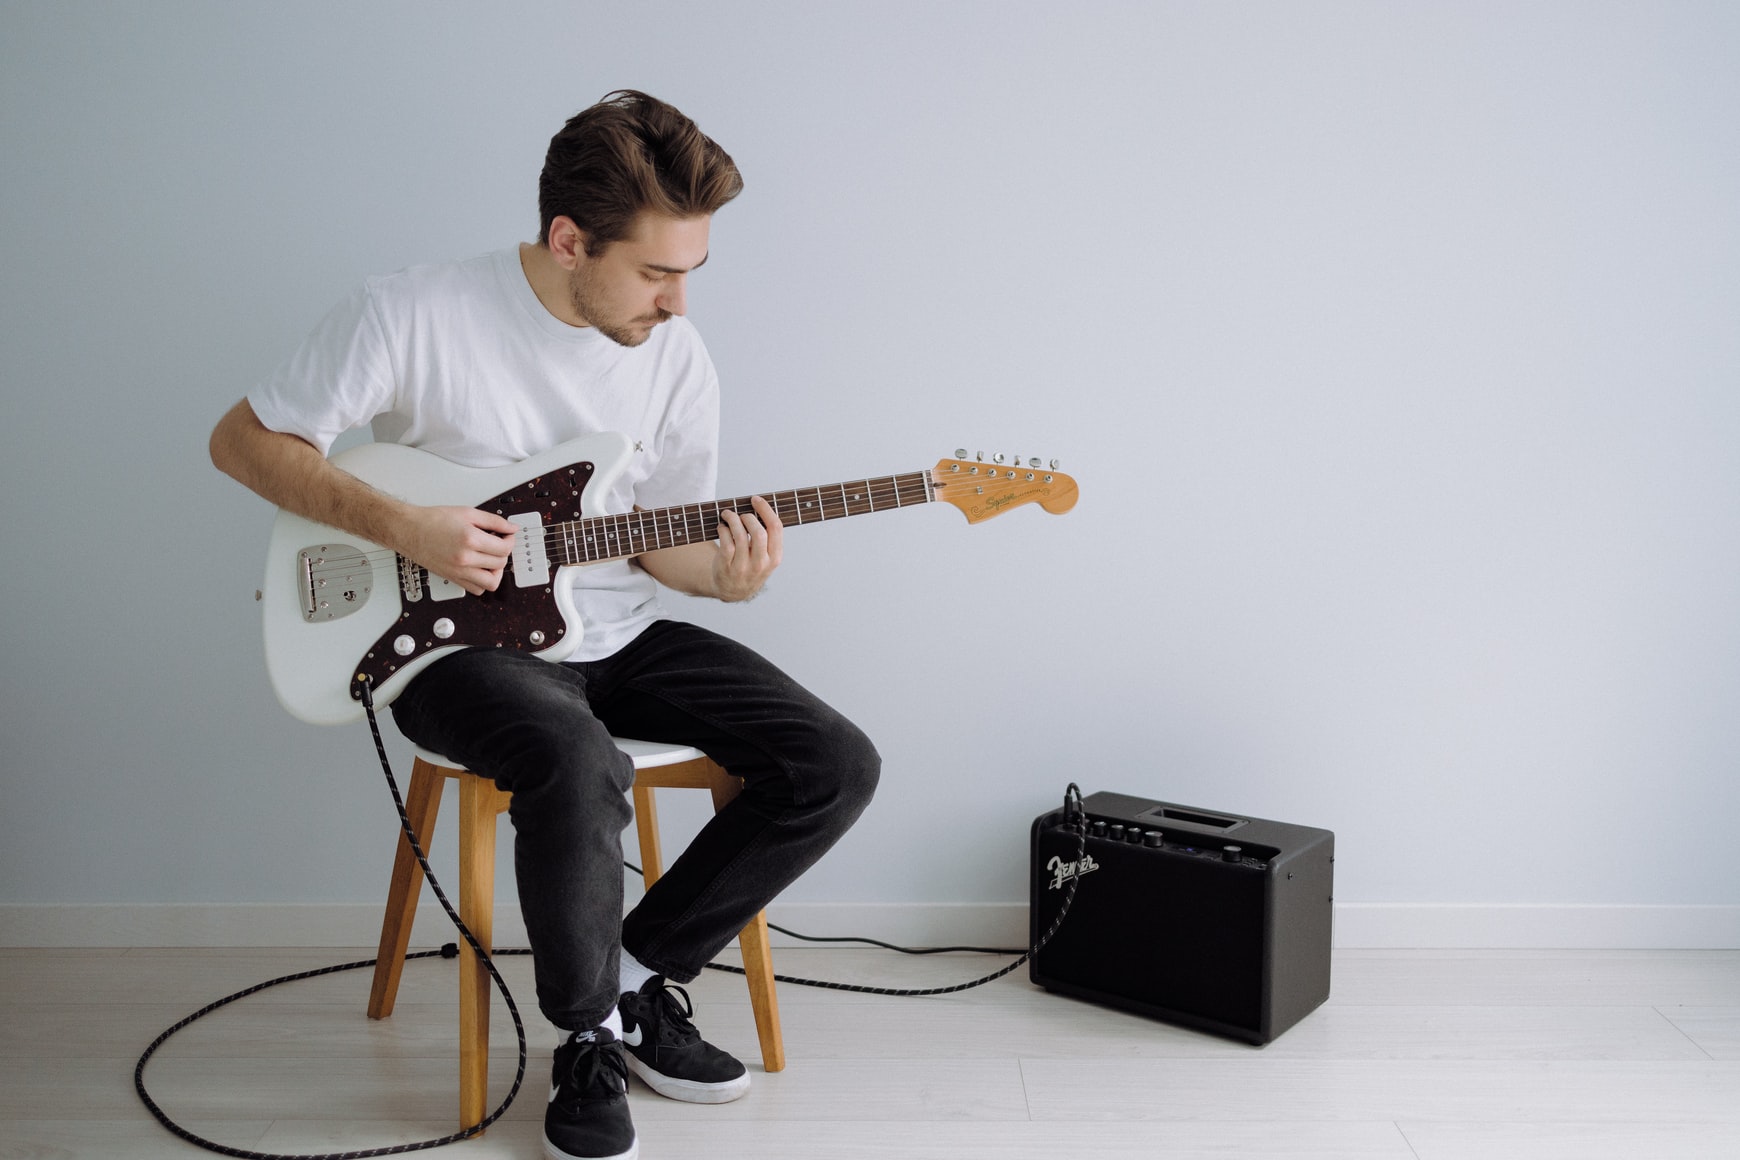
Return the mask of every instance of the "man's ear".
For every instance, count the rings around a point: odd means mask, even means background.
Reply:
[[[565,216],[556,216],[549,227],[547,245],[549,251],[558,264],[567,270],[574,271],[586,256],[586,245],[590,236],[571,219]]]

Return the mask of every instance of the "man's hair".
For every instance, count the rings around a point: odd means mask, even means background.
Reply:
[[[571,118],[551,141],[539,184],[540,244],[547,244],[553,219],[565,215],[587,234],[586,252],[595,258],[606,246],[627,236],[637,215],[645,209],[680,219],[711,214],[741,192],[743,181],[731,157],[675,107],[639,91],[620,89]]]

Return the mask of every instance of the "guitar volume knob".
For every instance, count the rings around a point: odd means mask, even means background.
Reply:
[[[449,618],[444,617],[435,621],[432,627],[433,634],[438,638],[444,640],[453,636],[455,631],[454,622]]]
[[[409,656],[415,649],[415,641],[411,636],[401,634],[393,640],[393,648],[395,653],[400,656]]]

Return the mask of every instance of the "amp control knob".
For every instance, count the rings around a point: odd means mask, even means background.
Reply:
[[[1242,848],[1236,845],[1223,846],[1222,855],[1222,860],[1231,863],[1236,863],[1242,861]]]
[[[1162,847],[1163,841],[1163,832],[1155,830],[1147,832],[1143,837],[1143,846],[1150,848],[1158,848]]]

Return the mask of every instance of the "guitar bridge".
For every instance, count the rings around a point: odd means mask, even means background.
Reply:
[[[415,562],[403,556],[398,556],[401,593],[406,603],[419,603],[423,599],[424,593],[422,577],[424,572]]]
[[[336,620],[357,611],[366,603],[372,590],[373,570],[366,556],[350,545],[321,545],[303,549],[298,553],[299,591],[304,622],[315,623]]]

